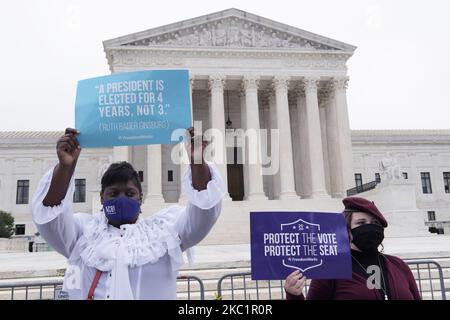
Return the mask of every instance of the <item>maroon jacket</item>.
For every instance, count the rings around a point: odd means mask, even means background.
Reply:
[[[382,300],[382,297],[377,289],[369,289],[366,283],[366,279],[354,272],[351,279],[339,279],[311,280],[306,300]],[[399,258],[388,255],[384,255],[388,274],[388,281],[390,290],[391,300],[422,300],[413,275],[407,264]],[[286,298],[289,300],[304,300],[304,295],[295,296],[286,292]]]

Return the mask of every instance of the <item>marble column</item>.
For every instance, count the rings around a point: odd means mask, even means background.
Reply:
[[[311,198],[327,198],[329,197],[326,191],[323,154],[322,147],[322,137],[317,90],[317,84],[319,79],[315,78],[304,78],[304,84],[306,103],[306,111],[308,134],[308,145],[309,163],[311,178]]]
[[[226,154],[225,131],[225,121],[224,98],[224,89],[225,79],[223,76],[215,75],[209,77],[209,86],[211,94],[210,120],[211,118],[210,128],[218,130],[213,135],[213,140],[212,142],[214,150],[214,155],[213,159],[217,166],[221,175],[227,190],[228,190],[227,177],[227,163]],[[225,195],[224,200],[230,197]]]
[[[190,162],[188,153],[186,151],[184,143],[181,143],[177,146],[180,157],[179,174],[179,187],[180,193],[179,197],[178,202],[182,203],[186,203],[187,199],[186,195],[183,191],[182,185],[184,176],[189,169]]]
[[[296,194],[294,176],[293,159],[289,113],[288,96],[288,91],[289,77],[281,77],[279,76],[274,78],[273,83],[275,91],[275,99],[277,119],[277,126],[279,131],[280,143],[279,153],[280,165],[280,199],[299,198]]]
[[[245,76],[243,80],[243,87],[245,91],[245,103],[246,125],[246,130],[255,130],[257,140],[252,142],[250,138],[245,144],[245,165],[248,171],[249,182],[248,187],[249,191],[248,200],[266,199],[263,189],[263,181],[261,163],[261,150],[260,127],[259,117],[258,94],[258,87],[259,79],[255,77]],[[252,146],[248,144],[257,142],[257,146]],[[256,152],[258,154],[250,156],[250,152]],[[254,161],[256,163],[249,163]]]
[[[179,201],[180,203],[184,203],[188,200],[186,196],[183,192],[182,184],[183,178],[189,167],[189,157],[185,149],[184,143],[180,143],[178,149],[179,147],[179,154],[182,155],[180,160],[179,173],[180,174],[179,179],[179,190],[180,194],[179,197]],[[191,115],[192,121],[194,121],[193,117],[194,101],[193,96],[194,84],[195,80],[194,78],[190,78],[190,88],[191,110]]]
[[[331,195],[330,182],[330,175],[329,164],[327,135],[326,116],[326,109],[329,102],[329,96],[330,94],[328,88],[323,88],[319,94],[319,109],[321,128],[322,144],[323,156],[325,176],[326,189],[328,195]]]
[[[165,202],[162,193],[162,147],[159,143],[154,145],[147,145],[147,190],[146,201],[152,203],[159,202],[157,203]]]
[[[337,114],[335,104],[334,90],[331,85],[332,91],[330,97],[330,101],[326,107],[327,144],[328,152],[328,164],[330,175],[330,191],[332,197],[342,197],[344,196],[342,188],[341,161],[339,149],[338,124]]]
[[[243,154],[242,158],[244,162],[243,165],[243,169],[244,191],[244,200],[248,200],[249,188],[249,176],[246,157],[245,148],[244,150],[245,144],[243,144],[242,152]],[[241,129],[245,131],[246,129],[247,131],[246,122],[246,104],[245,99],[246,101],[245,91],[243,90],[239,90],[240,105],[241,115]],[[242,138],[245,139],[245,137]]]
[[[262,115],[260,119],[261,121],[260,123],[265,130],[264,135],[264,140],[262,135],[262,143],[261,145],[263,151],[261,155],[264,155],[263,161],[264,165],[268,165],[270,150],[271,146],[270,137],[270,130],[271,126],[270,111],[269,97],[266,91],[260,91],[260,102],[262,106],[261,111]],[[268,199],[272,199],[273,198],[272,194],[273,176],[266,174],[268,175],[263,175],[263,187],[265,194]]]
[[[348,84],[348,77],[334,78],[333,83],[335,102],[335,106],[337,114],[338,125],[339,151],[341,160],[342,186],[341,186],[343,195],[346,196],[346,191],[353,186],[353,164],[351,135],[348,112],[346,93],[346,89]]]
[[[289,90],[288,96],[290,113],[292,143],[293,157],[294,173],[295,173],[294,177],[295,189],[298,196],[301,196],[302,184],[301,179],[302,181],[301,170],[302,172],[301,164],[301,160],[300,143],[298,143],[300,140],[300,131],[298,110],[297,101],[297,90]]]
[[[270,149],[270,154],[273,162],[275,157],[279,157],[279,153],[276,149],[272,142],[276,138],[273,138],[274,134],[274,131],[278,129],[277,112],[276,107],[276,103],[275,94],[274,90],[268,90],[266,93],[269,107],[268,114],[269,114],[268,121],[270,131],[268,144]],[[269,199],[278,199],[280,195],[280,161],[278,161],[278,169],[276,173],[272,175],[270,181],[270,190]],[[278,136],[278,140],[280,140],[279,135]]]
[[[297,142],[299,145],[300,170],[299,177],[300,175],[299,193],[302,198],[311,198],[311,174],[309,168],[309,152],[308,131],[306,105],[304,88],[305,87],[301,86],[296,88],[297,98],[298,126],[299,124],[299,139]]]
[[[331,93],[330,102],[327,107],[326,117],[327,121],[327,139],[329,163],[331,192],[333,197],[346,197],[346,191],[354,186],[353,179],[353,164],[352,153],[351,134],[349,125],[346,96],[347,78],[336,78],[331,81]]]

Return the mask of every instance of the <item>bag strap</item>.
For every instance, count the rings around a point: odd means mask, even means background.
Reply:
[[[100,278],[102,274],[102,271],[98,270],[96,270],[96,273],[90,288],[88,293],[87,300],[93,300],[94,293],[97,286]]]

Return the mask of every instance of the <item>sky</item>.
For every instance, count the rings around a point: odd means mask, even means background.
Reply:
[[[231,8],[235,8],[350,44],[358,47],[348,63],[349,87],[347,93],[350,125],[351,129],[450,129],[450,0],[411,1],[397,0],[380,1],[372,0],[303,0],[251,1],[151,0],[17,0],[0,2],[0,60],[2,64],[0,71],[0,131],[62,130],[74,126],[74,104],[78,80],[110,74],[101,41]]]

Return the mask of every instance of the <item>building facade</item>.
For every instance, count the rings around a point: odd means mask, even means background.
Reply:
[[[424,213],[424,224],[447,233],[450,220],[450,130],[353,130],[352,134],[353,156],[353,187],[382,179],[379,163],[387,153],[391,153],[399,162],[402,179],[415,185],[417,205]],[[0,210],[12,213],[15,218],[16,233],[30,235],[36,232],[31,220],[30,204],[32,196],[42,175],[57,163],[55,144],[62,132],[0,132]],[[76,192],[74,199],[74,212],[90,212],[99,210],[98,197],[100,190],[100,176],[112,160],[114,152],[112,148],[83,149],[75,174]],[[177,167],[161,163],[161,169],[164,173],[161,179],[161,187],[164,206],[184,201],[179,196],[180,191]],[[145,160],[142,165],[136,162],[135,166],[143,181],[144,194],[148,194],[147,190]],[[253,203],[245,198],[241,200],[224,202],[224,214],[235,205]],[[286,209],[295,209],[288,204],[293,200],[266,199]],[[146,197],[150,207],[155,203],[153,199]],[[312,200],[304,198],[299,201],[307,203]],[[338,211],[340,205],[338,200],[336,204]],[[137,147],[138,151],[146,147]],[[318,204],[317,209],[324,207]]]
[[[223,161],[216,161],[229,190],[224,203],[222,217],[203,243],[249,243],[249,211],[291,210],[342,211],[341,200],[350,188],[376,179],[378,162],[388,150],[398,156],[407,178],[416,182],[418,207],[424,211],[424,219],[441,221],[450,220],[449,177],[450,133],[445,131],[401,132],[371,131],[350,131],[346,95],[348,80],[346,63],[356,48],[350,45],[235,9],[231,9],[106,41],[104,47],[111,73],[157,69],[188,69],[190,74],[193,120],[200,122],[203,130],[214,128],[222,133],[227,143],[223,145],[215,144],[215,149],[222,148]],[[186,165],[177,165],[170,159],[176,145],[151,145],[83,150],[75,176],[76,191],[74,211],[91,212],[99,210],[99,179],[109,163],[124,160],[132,163],[143,181],[145,200],[143,212],[149,214],[167,205],[186,202],[180,191],[180,178],[186,169]],[[6,133],[0,133],[0,209],[13,213],[16,218],[16,233],[31,234],[35,230],[30,221],[30,198],[40,177],[57,162],[54,146],[60,133],[53,132],[21,133]],[[277,174],[261,175],[262,158],[256,164],[246,161],[251,151],[243,138],[242,132],[251,129],[267,129],[269,133],[265,139],[261,139],[259,153],[263,150],[276,150],[272,141],[278,141],[278,151],[271,161],[278,164]],[[274,128],[279,139],[273,139]]]
[[[240,185],[247,186],[246,197],[250,199],[286,199],[300,196],[314,198],[342,197],[352,181],[351,145],[346,96],[348,78],[346,63],[355,50],[353,46],[272,21],[240,10],[231,9],[106,41],[104,46],[111,73],[156,69],[188,69],[190,73],[194,121],[201,121],[203,130],[211,128],[221,131],[224,136],[228,118],[234,129],[277,129],[279,133],[279,172],[276,176],[262,177],[258,165],[232,166],[235,151],[240,158],[247,150],[233,150],[232,146],[223,151],[227,158],[218,165],[225,180],[230,179],[230,193],[233,198],[243,198],[244,190],[238,190]],[[170,163],[168,146],[148,146],[147,151],[136,148],[115,148],[114,160],[128,160],[137,164],[146,153],[156,160],[162,158],[163,163]],[[149,195],[156,199],[161,197],[159,177],[164,174],[164,170],[151,175],[156,186],[149,186]],[[146,162],[156,170],[151,161]]]
[[[367,183],[371,181],[381,180],[379,163],[388,152],[397,159],[400,170],[399,174],[404,181],[414,184],[417,203],[417,207],[425,212],[426,225],[437,233],[450,233],[450,225],[450,130],[388,130],[378,131],[361,130],[352,132],[353,156],[353,165],[355,185]]]

